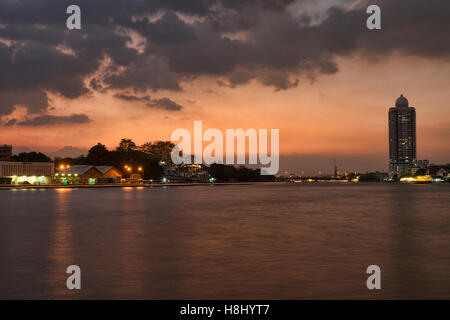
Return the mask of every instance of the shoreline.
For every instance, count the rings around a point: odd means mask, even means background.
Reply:
[[[341,183],[322,181],[307,182],[297,183],[281,181],[277,181],[273,182],[231,182],[199,183],[176,183],[164,184],[160,183],[150,184],[108,184],[86,185],[25,185],[27,186],[19,185],[0,185],[0,190],[37,190],[72,189],[93,189],[116,188],[151,188],[172,187],[205,186],[216,186],[239,185],[279,185],[318,184],[334,184],[343,185],[366,184],[388,184],[411,185],[423,185],[423,183],[412,183],[390,182],[353,182]],[[434,183],[425,183],[428,184],[436,184]]]
[[[289,184],[289,182],[224,182],[222,183],[176,183],[164,184],[160,183],[154,184],[109,184],[87,185],[28,185],[24,186],[18,185],[0,185],[0,190],[11,190],[18,189],[22,190],[31,189],[90,189],[115,188],[136,188],[169,187],[196,186],[211,186],[234,185],[252,185],[285,184]]]

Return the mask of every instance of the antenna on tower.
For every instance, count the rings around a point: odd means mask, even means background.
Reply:
[[[334,161],[334,178],[337,178],[338,176],[338,171],[336,162],[336,158]]]

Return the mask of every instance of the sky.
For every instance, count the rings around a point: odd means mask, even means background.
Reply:
[[[281,169],[291,172],[332,172],[335,158],[341,170],[362,171],[386,170],[388,161],[388,138],[387,111],[403,93],[416,108],[418,158],[437,163],[450,163],[450,38],[450,2],[446,0],[376,0],[372,1],[334,0],[185,0],[168,1],[158,0],[76,1],[81,9],[82,30],[66,30],[66,8],[75,2],[63,0],[0,0],[0,143],[13,144],[15,152],[37,150],[55,156],[83,154],[98,141],[113,149],[122,138],[131,138],[138,144],[158,140],[169,140],[174,129],[183,128],[193,131],[193,120],[202,120],[204,128],[233,129],[280,129]],[[371,3],[381,7],[382,30],[368,30],[366,8]]]

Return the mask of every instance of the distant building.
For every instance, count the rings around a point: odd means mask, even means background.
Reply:
[[[450,164],[446,164],[448,165],[433,165],[429,166],[429,174],[432,176],[446,178],[450,178]]]
[[[134,173],[130,174],[129,182],[133,184],[138,184],[143,182],[143,179],[140,173]]]
[[[422,173],[422,175],[428,172],[429,166],[429,160],[417,160],[413,162],[411,168],[411,175],[415,176],[416,175],[419,173]]]
[[[335,159],[334,166],[334,172],[333,176],[334,178],[338,178],[339,176],[338,168],[337,167],[336,161]]]
[[[211,178],[206,166],[199,164],[185,164],[177,165],[171,164],[169,165],[162,161],[159,163],[163,170],[163,182],[208,182]]]
[[[179,173],[186,179],[193,182],[208,182],[210,179],[209,171],[207,170],[206,166],[198,164],[182,164]]]
[[[20,162],[0,161],[0,184],[21,184],[25,185],[32,184],[30,185],[48,184],[52,182],[55,170],[53,162]]]
[[[12,145],[8,145],[4,144],[5,145],[0,145],[0,161],[10,161],[12,156]]]
[[[389,153],[390,157],[389,164],[389,174],[390,178],[398,177],[411,174],[411,169],[416,161],[416,113],[414,107],[409,107],[409,102],[402,94],[396,101],[396,106],[389,109]]]

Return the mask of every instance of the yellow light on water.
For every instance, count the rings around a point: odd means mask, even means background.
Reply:
[[[417,182],[431,182],[433,181],[431,176],[427,175],[423,176],[411,177],[404,177],[399,180],[402,182],[406,182],[410,183]]]

